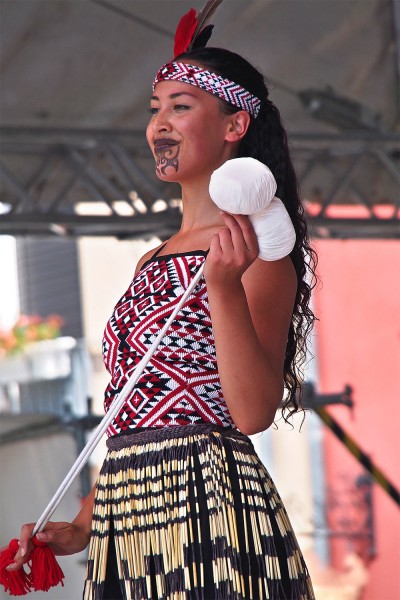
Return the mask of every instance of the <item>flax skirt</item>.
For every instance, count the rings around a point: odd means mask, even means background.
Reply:
[[[84,596],[84,600],[188,600],[250,600],[254,599],[293,600],[312,600],[314,596],[310,579],[286,512],[273,483],[255,452],[250,440],[234,429],[223,429],[208,424],[137,431],[127,436],[116,436],[108,440],[108,453],[98,479]]]

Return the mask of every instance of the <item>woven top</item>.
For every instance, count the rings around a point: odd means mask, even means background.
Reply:
[[[217,366],[215,347],[205,280],[202,277],[158,347],[128,400],[109,428],[108,435],[119,434],[140,427],[166,427],[210,423],[223,427],[233,427],[233,422],[223,397]],[[126,292],[118,302],[104,332],[103,345],[103,354],[106,367],[112,376],[105,392],[106,411],[150,346],[207,255],[203,250],[195,252],[154,256],[143,265]]]

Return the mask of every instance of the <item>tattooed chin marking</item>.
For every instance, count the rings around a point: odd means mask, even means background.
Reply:
[[[164,151],[157,154],[156,165],[156,171],[164,176],[166,173],[166,168],[170,167],[174,168],[177,173],[179,165],[178,157],[179,153],[179,144],[169,149]]]

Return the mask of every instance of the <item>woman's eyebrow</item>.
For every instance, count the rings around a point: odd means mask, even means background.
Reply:
[[[191,92],[177,92],[170,95],[169,96],[170,99],[174,99],[178,97],[183,95],[187,95],[193,97],[193,98],[197,97],[195,95],[190,93]],[[159,101],[159,97],[155,95],[151,95],[151,100],[154,100]]]
[[[172,99],[173,99],[180,96],[185,95],[186,95],[190,96],[194,98],[197,97],[193,94],[189,92],[178,92],[173,94],[172,93],[169,97]]]

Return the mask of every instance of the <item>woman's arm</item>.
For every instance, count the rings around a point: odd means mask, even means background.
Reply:
[[[205,269],[205,273],[216,345],[217,358],[223,392],[231,415],[238,428],[245,434],[253,434],[266,429],[271,425],[283,394],[283,367],[288,333],[297,286],[297,277],[290,258],[268,262],[258,259],[258,244],[252,225],[247,217],[241,216],[223,215],[226,227],[213,237]]]
[[[68,555],[80,552],[85,549],[89,542],[90,538],[92,516],[95,492],[95,485],[85,501],[79,513],[72,523],[62,522],[51,522],[47,523],[43,532],[37,534],[38,540],[45,542],[51,547],[57,556]],[[19,543],[20,547],[14,558],[14,562],[6,569],[15,570],[21,568],[23,564],[29,561],[34,547],[30,540],[35,523],[22,525]]]

